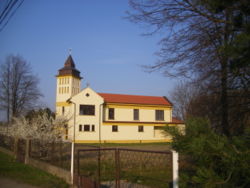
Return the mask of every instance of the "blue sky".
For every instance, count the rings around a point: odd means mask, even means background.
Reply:
[[[91,88],[98,92],[162,96],[168,95],[173,87],[175,80],[166,78],[158,72],[152,73],[145,72],[141,65],[149,65],[154,63],[158,59],[154,54],[159,47],[158,43],[161,37],[160,35],[150,37],[140,36],[147,31],[144,26],[140,26],[130,22],[124,18],[126,15],[125,11],[129,10],[128,0],[34,0],[24,0],[24,2],[2,32],[0,32],[0,61],[3,62],[8,54],[20,55],[31,64],[33,72],[39,77],[40,81],[39,87],[44,96],[41,100],[43,105],[47,106],[54,110],[56,81],[55,75],[57,74],[58,69],[62,68],[69,53],[69,48],[72,48],[72,56],[75,62],[77,69],[81,71],[82,81],[82,89],[89,83]],[[1,4],[6,1],[0,1]]]

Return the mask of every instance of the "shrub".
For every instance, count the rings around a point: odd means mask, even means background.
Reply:
[[[250,170],[249,166],[250,162],[250,129],[245,130],[244,134],[240,136],[226,137],[225,135],[221,135],[215,132],[211,129],[208,121],[200,118],[187,120],[186,127],[186,134],[184,135],[180,133],[175,127],[169,127],[164,130],[173,135],[172,147],[184,157],[185,161],[180,170],[180,187],[185,187],[250,187]]]

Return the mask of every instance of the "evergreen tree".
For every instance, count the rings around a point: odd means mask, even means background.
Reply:
[[[187,120],[186,131],[184,135],[179,132],[177,128],[171,127],[166,128],[167,132],[173,135],[172,147],[181,155],[180,164],[180,187],[223,187],[227,188],[242,187],[250,187],[250,170],[249,166],[250,162],[250,129],[245,130],[244,134],[240,136],[234,136],[230,138],[216,133],[211,129],[208,121],[201,118],[194,119]]]

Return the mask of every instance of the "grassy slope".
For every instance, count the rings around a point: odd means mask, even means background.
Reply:
[[[43,171],[27,165],[21,163],[15,162],[13,158],[10,156],[0,152],[0,176],[10,178],[15,180],[21,182],[41,187],[52,188],[56,187],[60,188],[69,187],[63,180]]]

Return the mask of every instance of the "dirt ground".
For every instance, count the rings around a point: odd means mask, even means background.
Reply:
[[[38,188],[38,187],[22,183],[15,181],[14,180],[2,177],[0,177],[0,188]]]

